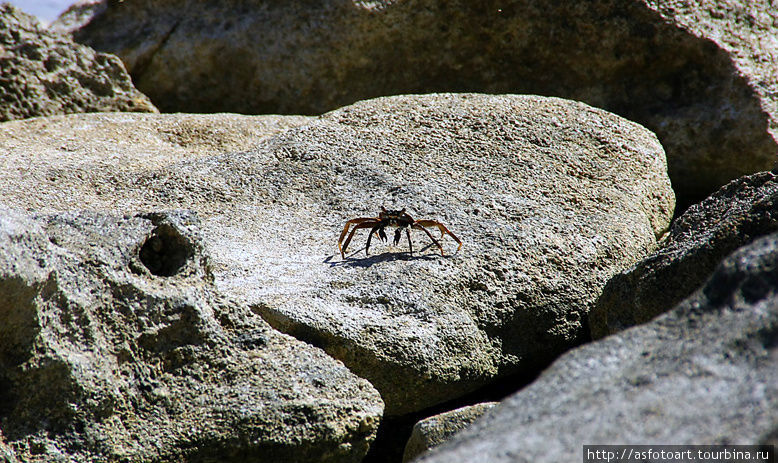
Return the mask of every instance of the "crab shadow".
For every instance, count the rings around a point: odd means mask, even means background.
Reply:
[[[436,253],[430,253],[420,254],[433,247],[429,245],[411,255],[408,251],[394,252],[385,252],[378,254],[370,255],[363,257],[355,257],[364,252],[364,247],[346,256],[344,260],[338,260],[335,254],[328,256],[323,262],[333,267],[356,267],[367,268],[380,263],[398,261],[414,261],[421,260],[430,261],[443,258],[446,259],[453,257],[453,255],[446,255],[442,256]]]

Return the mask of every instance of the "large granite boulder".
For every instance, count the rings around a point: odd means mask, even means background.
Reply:
[[[122,57],[139,88],[165,111],[271,113],[319,113],[374,96],[451,91],[498,93],[530,93],[574,99],[617,113],[654,131],[667,151],[671,179],[684,206],[701,199],[733,178],[771,168],[778,148],[778,109],[776,64],[778,60],[778,11],[770,0],[720,2],[601,0],[558,2],[513,0],[494,3],[431,0],[327,1],[318,2],[139,0],[128,2],[105,2],[90,23],[74,32],[78,41]]]
[[[47,120],[46,131],[70,133],[72,126],[85,126],[68,157],[68,171],[62,171],[51,158],[16,148],[14,156],[24,160],[25,170],[6,172],[0,180],[5,202],[20,206],[32,204],[48,212],[79,206],[117,212],[166,208],[192,209],[202,216],[204,243],[212,258],[215,283],[221,292],[248,304],[274,327],[326,350],[380,390],[389,415],[406,414],[461,395],[508,374],[533,373],[565,350],[589,338],[583,320],[609,277],[650,253],[672,216],[673,202],[663,151],[653,134],[638,125],[580,103],[540,96],[441,95],[384,98],[358,103],[259,140],[251,150],[207,156],[199,154],[170,163],[162,151],[150,152],[133,137],[156,138],[161,134],[142,125],[141,136],[125,123],[120,141],[100,138],[111,130],[95,128],[116,123],[82,116]],[[366,231],[358,232],[343,260],[336,242],[347,219],[376,215],[381,206],[406,209],[417,219],[439,219],[465,243],[460,253],[450,237],[443,237],[444,257],[423,232],[414,230],[415,254],[409,256],[405,237],[397,247],[375,240],[369,256],[365,256]],[[52,137],[53,146],[72,145]],[[225,117],[214,115],[214,127]]]
[[[0,421],[8,445],[20,461],[219,461],[360,462],[382,417],[383,405],[377,391],[320,350],[275,331],[247,307],[217,294],[195,217],[185,212],[117,216],[98,213],[76,212],[30,217],[5,209],[0,212]]]
[[[637,324],[643,323],[671,309],[701,286],[721,260],[733,251],[758,237],[778,230],[778,175],[771,172],[761,172],[733,181],[702,202],[691,207],[674,222],[666,239],[655,253],[629,269],[614,276],[606,285],[601,296],[589,316],[592,337],[596,339]]]
[[[583,444],[756,444],[775,441],[774,429],[778,429],[778,281],[778,234],[772,234],[736,251],[720,264],[705,286],[670,312],[650,322],[576,349],[560,358],[531,385],[506,399],[482,418],[444,444],[418,459],[417,463],[462,462],[496,463],[580,461]]]
[[[9,4],[4,3],[0,5],[0,121],[59,114],[102,111],[130,111],[153,112],[158,111],[147,97],[135,88],[120,59],[110,54],[96,52],[87,46],[74,43],[69,37],[48,31],[39,24],[35,18],[24,13]]]

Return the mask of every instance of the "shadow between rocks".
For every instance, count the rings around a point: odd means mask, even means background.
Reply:
[[[452,410],[463,407],[480,403],[499,401],[532,383],[547,365],[532,374],[518,374],[507,376],[491,384],[464,396],[415,413],[394,417],[385,417],[380,424],[377,435],[362,463],[401,463],[405,447],[411,435],[413,427],[420,420]]]

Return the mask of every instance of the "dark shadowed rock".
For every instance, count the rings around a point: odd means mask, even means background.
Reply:
[[[427,418],[416,423],[404,451],[403,462],[409,462],[423,453],[445,442],[458,432],[464,429],[498,403],[494,402],[488,402],[459,408]]]
[[[58,175],[49,157],[31,156],[25,147],[13,152],[27,164],[23,171],[10,170],[1,177],[6,201],[21,207],[31,203],[51,212],[68,206],[61,198],[83,207],[114,211],[188,207],[202,216],[204,244],[212,258],[215,284],[223,293],[245,302],[277,328],[324,349],[379,389],[390,414],[404,414],[455,398],[507,374],[533,373],[565,350],[589,338],[583,319],[611,275],[648,255],[667,226],[674,206],[663,151],[654,135],[637,124],[580,103],[544,97],[447,94],[385,98],[362,102],[260,140],[250,151],[184,158],[186,150],[173,150],[177,163],[165,161],[166,148],[150,153],[134,137],[157,137],[146,128],[134,134],[126,124],[120,141],[93,136],[68,158],[77,167],[72,175]],[[413,230],[415,254],[410,257],[405,237],[397,247],[375,238],[370,256],[365,256],[366,230],[359,230],[343,260],[336,242],[347,219],[377,214],[380,207],[405,208],[416,218],[441,220],[465,243],[460,253],[450,237],[441,239],[447,256],[442,256],[422,231]],[[52,120],[46,131],[69,133],[85,116]],[[225,117],[214,114],[214,126]]]
[[[0,121],[58,114],[103,111],[132,111],[153,112],[157,111],[149,99],[135,88],[120,59],[112,55],[96,52],[91,48],[75,43],[68,37],[48,31],[39,24],[35,18],[24,13],[9,4],[0,4]]]
[[[593,338],[599,338],[637,324],[643,323],[672,308],[702,285],[719,262],[734,250],[758,237],[778,230],[778,176],[770,172],[763,172],[735,180],[702,202],[693,206],[674,222],[666,239],[657,252],[628,270],[614,276],[605,287],[595,307],[590,313],[590,324]]]
[[[756,444],[778,426],[778,253],[778,233],[759,239],[729,256],[718,267],[704,287],[672,311],[647,324],[624,331],[566,354],[558,360],[532,384],[502,402],[482,418],[447,442],[419,459],[418,463],[455,462],[468,463],[580,461],[583,445],[595,443],[688,444]]]
[[[359,462],[375,434],[384,407],[376,390],[321,351],[277,332],[245,306],[217,295],[194,216],[185,212],[117,216],[79,211],[31,218],[6,209],[0,215],[0,421],[6,440],[21,461],[222,461]]]
[[[517,1],[487,2],[426,0],[332,1],[317,2],[140,0],[129,2],[106,2],[107,7],[75,34],[79,41],[122,57],[139,88],[165,111],[318,114],[359,100],[386,95],[438,92],[531,93],[579,100],[635,120],[656,133],[667,151],[671,178],[684,206],[700,200],[733,178],[772,168],[777,150],[778,76],[774,70],[778,61],[778,11],[770,0],[720,2],[599,0],[577,2]]]

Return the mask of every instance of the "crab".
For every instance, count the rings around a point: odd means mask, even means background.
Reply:
[[[439,221],[425,219],[415,220],[407,213],[405,208],[398,210],[389,210],[382,207],[378,217],[369,217],[357,218],[347,221],[338,240],[339,249],[344,260],[346,250],[355,233],[359,229],[370,228],[365,249],[366,255],[369,255],[369,249],[372,237],[376,233],[381,240],[386,241],[387,237],[384,228],[388,226],[396,226],[393,242],[396,246],[401,238],[401,231],[405,230],[409,245],[410,252],[412,256],[413,246],[410,233],[410,228],[421,230],[425,232],[436,246],[440,249],[441,255],[444,255],[443,247],[425,227],[437,227],[441,233],[441,238],[448,233],[458,244],[457,252],[462,248],[462,242],[444,225]],[[349,234],[349,228],[354,225]],[[343,241],[348,233],[348,237]]]

